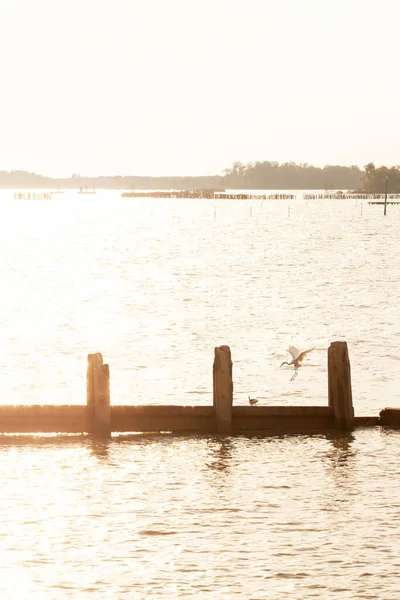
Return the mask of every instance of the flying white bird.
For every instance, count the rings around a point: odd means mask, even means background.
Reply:
[[[280,366],[280,367],[285,364],[290,366],[293,365],[295,370],[293,375],[290,380],[291,381],[295,379],[298,373],[298,369],[302,365],[300,364],[308,353],[316,348],[312,348],[301,352],[294,346],[290,344],[288,351],[292,357],[292,361],[289,363],[284,361]]]
[[[256,405],[259,402],[257,401],[259,400],[250,398],[250,396],[248,398],[249,400],[249,404],[252,406]]]

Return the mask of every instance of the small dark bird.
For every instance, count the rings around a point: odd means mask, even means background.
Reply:
[[[249,401],[249,404],[252,406],[256,405],[258,402],[258,400],[256,399],[250,398],[250,396],[248,397]]]
[[[298,369],[302,365],[300,364],[308,353],[316,348],[312,348],[305,351],[301,352],[294,346],[290,345],[288,351],[292,357],[292,361],[289,363],[284,361],[280,366],[280,367],[285,364],[289,366],[293,364],[295,371],[293,375],[290,380],[291,381],[295,379],[298,373]]]

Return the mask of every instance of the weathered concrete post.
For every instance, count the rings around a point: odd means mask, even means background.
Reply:
[[[94,384],[93,377],[95,368],[103,364],[103,359],[101,353],[97,353],[93,354],[88,354],[87,361],[87,375],[86,379],[87,385],[87,405],[90,411],[93,411],[94,405]]]
[[[215,347],[213,369],[213,403],[215,408],[215,412],[217,431],[220,433],[230,434],[232,430],[232,413],[233,391],[231,352],[229,346]]]
[[[94,392],[94,419],[93,424],[95,433],[105,435],[109,435],[111,432],[111,417],[110,394],[110,381],[109,364],[103,364],[95,367],[93,374]]]
[[[90,430],[96,433],[108,435],[111,431],[111,417],[110,394],[110,381],[109,366],[103,363],[102,353],[88,354],[87,379],[87,404],[89,415],[89,424]]]
[[[343,341],[332,342],[328,350],[328,395],[329,405],[334,409],[335,424],[338,429],[347,430],[353,429],[354,423],[354,411],[352,398],[351,377],[350,364],[347,343]]]

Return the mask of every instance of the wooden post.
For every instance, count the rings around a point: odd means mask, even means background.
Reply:
[[[109,364],[101,364],[94,368],[93,375],[94,400],[93,423],[93,429],[95,433],[103,435],[111,435],[111,417],[110,394],[110,381]]]
[[[231,352],[229,346],[215,347],[213,369],[213,402],[215,409],[215,414],[217,430],[220,433],[230,434],[232,430],[232,413],[233,391]]]
[[[90,411],[93,411],[94,405],[94,388],[93,377],[94,369],[99,366],[103,364],[103,359],[101,353],[97,353],[93,354],[88,354],[87,361],[87,405]]]
[[[354,423],[354,411],[352,398],[351,377],[350,364],[347,343],[343,341],[332,342],[328,350],[328,395],[329,405],[334,409],[335,424],[338,429],[347,430],[352,430]]]
[[[104,364],[101,353],[88,354],[87,379],[87,405],[89,413],[89,426],[91,431],[101,434],[109,434],[111,430],[110,384],[109,366]]]
[[[386,216],[387,205],[387,201],[388,183],[388,178],[386,175],[385,188],[385,194],[384,211],[384,216]]]

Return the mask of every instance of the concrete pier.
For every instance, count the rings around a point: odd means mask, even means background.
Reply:
[[[0,406],[0,433],[91,433],[95,435],[108,436],[113,432],[171,432],[216,433],[227,435],[250,432],[271,433],[315,433],[327,431],[349,430],[357,427],[400,426],[400,409],[388,408],[381,411],[380,416],[369,416],[355,417],[352,396],[349,353],[346,342],[333,342],[328,350],[328,402],[326,406],[265,406],[233,405],[233,385],[231,352],[229,346],[219,346],[214,349],[214,360],[212,368],[213,382],[213,405],[205,406],[158,405],[140,406],[129,405],[112,407],[110,396],[110,372],[108,364],[104,364],[101,353],[88,354],[86,385],[87,404],[79,406],[59,405],[22,405]]]

